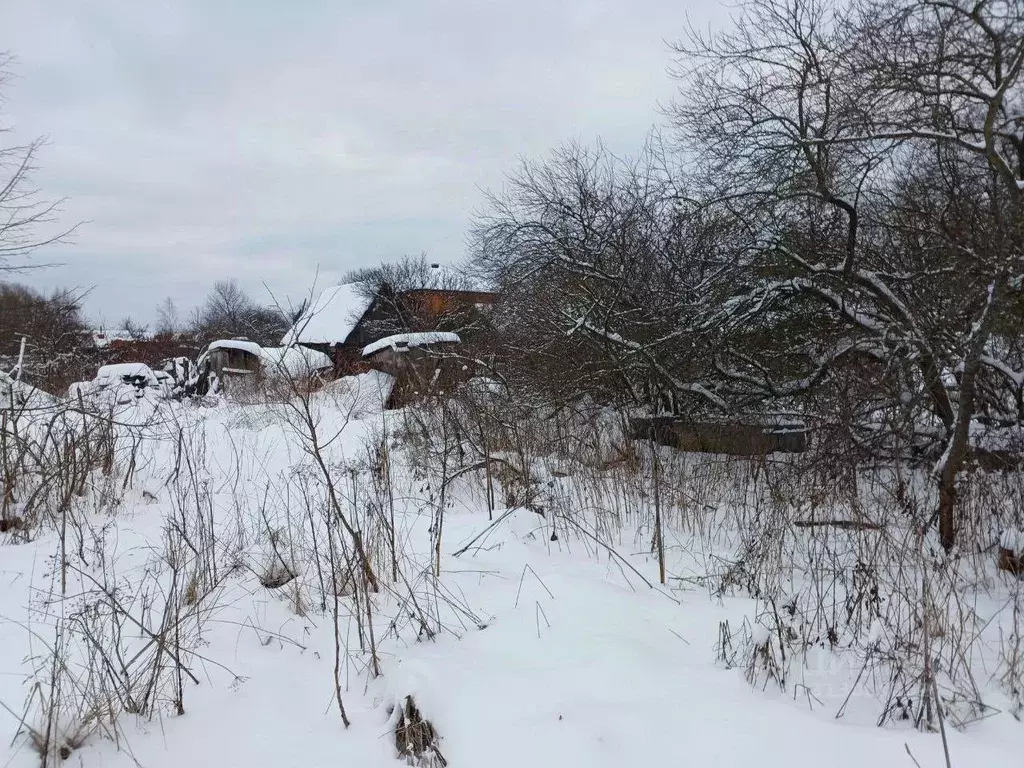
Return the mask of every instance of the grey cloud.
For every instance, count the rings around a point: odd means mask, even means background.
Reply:
[[[186,307],[196,302],[212,280],[232,274],[255,292],[266,282],[282,295],[303,295],[319,264],[321,281],[333,280],[349,268],[424,250],[443,261],[460,258],[470,210],[481,201],[479,189],[498,185],[520,156],[537,156],[566,139],[602,137],[618,150],[637,146],[656,119],[656,101],[672,94],[665,40],[682,32],[688,8],[672,0],[525,2],[275,2],[182,0],[166,3],[6,0],[0,11],[0,27],[8,31],[19,77],[3,112],[23,136],[49,134],[37,181],[49,196],[68,196],[64,220],[87,220],[72,244],[39,254],[39,259],[64,261],[66,266],[31,275],[34,284],[95,285],[88,308],[111,319],[129,313],[148,318],[159,300],[168,293]],[[698,23],[716,12],[690,0]]]

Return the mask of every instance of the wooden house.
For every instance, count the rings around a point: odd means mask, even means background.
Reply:
[[[362,367],[361,348],[375,339],[369,337],[365,324],[365,318],[373,302],[373,298],[365,295],[358,285],[352,284],[341,284],[324,289],[310,304],[282,339],[282,346],[300,346],[325,354],[331,361],[336,376],[358,373],[366,369]]]
[[[385,288],[375,295],[369,295],[361,285],[343,284],[325,289],[302,315],[281,341],[284,346],[298,345],[327,355],[332,361],[335,376],[353,375],[376,367],[379,358],[362,354],[365,348],[384,339],[401,334],[436,332],[455,333],[465,341],[474,329],[483,327],[486,311],[496,302],[497,294],[486,292],[428,288],[394,292]]]

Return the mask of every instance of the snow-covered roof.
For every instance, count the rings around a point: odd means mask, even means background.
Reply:
[[[321,352],[302,347],[280,347],[278,348],[261,348],[259,353],[264,369],[269,372],[289,376],[302,376],[333,366],[330,358]]]
[[[96,379],[113,379],[127,377],[143,377],[149,379],[155,378],[153,372],[148,365],[140,363],[122,363],[101,366],[97,373]]]
[[[419,289],[445,289],[449,286],[457,290],[480,292],[489,292],[494,289],[478,275],[467,271],[461,265],[432,262],[428,278]]]
[[[405,333],[389,336],[372,343],[363,348],[362,355],[365,357],[387,348],[416,347],[440,343],[458,343],[462,340],[456,333],[435,331],[433,332]]]
[[[282,339],[282,345],[288,347],[298,343],[344,343],[372,302],[355,284],[342,284],[326,288],[312,303]]]
[[[210,343],[207,348],[207,352],[217,349],[231,349],[240,350],[256,356],[260,356],[262,348],[258,344],[248,341],[231,339],[229,340],[217,340]]]
[[[332,362],[328,356],[320,352],[303,347],[293,346],[265,348],[251,341],[229,339],[211,342],[200,357],[200,361],[206,358],[211,351],[219,349],[240,350],[258,358],[264,371],[271,374],[278,374],[290,376],[303,376],[332,366]]]
[[[380,371],[372,370],[356,375],[343,377],[327,383],[319,392],[319,397],[328,398],[340,412],[345,413],[351,418],[358,419],[383,411],[394,388],[396,381],[395,377]]]
[[[102,348],[107,346],[114,341],[131,341],[134,337],[130,331],[123,329],[93,329],[90,332],[94,345],[98,348]]]

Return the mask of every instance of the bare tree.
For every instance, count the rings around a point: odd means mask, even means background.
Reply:
[[[487,209],[476,219],[472,242],[475,264],[501,288],[502,300],[496,319],[503,356],[513,358],[515,371],[550,397],[569,401],[585,393],[603,402],[659,407],[662,399],[675,408],[724,407],[719,395],[703,384],[700,349],[709,339],[697,329],[695,308],[710,297],[716,242],[728,229],[720,219],[681,209],[679,192],[654,141],[634,159],[618,159],[601,147],[565,146],[544,162],[526,163],[507,180],[504,194],[490,196]]]
[[[86,353],[86,329],[82,316],[83,293],[66,289],[57,289],[45,295],[27,286],[13,283],[0,283],[0,370],[10,370],[17,361],[23,336],[26,340],[26,357],[23,363],[23,374],[30,382],[54,392],[64,391],[69,383],[80,378],[92,369],[91,361]]]
[[[895,3],[865,2],[848,8],[823,0],[752,0],[729,30],[707,36],[693,33],[675,49],[682,94],[673,114],[709,207],[727,210],[746,226],[747,240],[732,257],[750,276],[732,283],[733,295],[705,323],[731,333],[735,342],[717,361],[718,372],[744,390],[775,399],[799,398],[857,366],[870,366],[878,385],[862,396],[860,426],[895,425],[913,442],[923,442],[935,461],[940,537],[947,550],[954,545],[956,481],[970,453],[970,434],[980,410],[979,385],[986,368],[1019,385],[1021,374],[1008,352],[1019,346],[1019,300],[1024,281],[1022,68],[1024,64],[1024,10],[1018,5],[982,0],[905,0]]]
[[[343,281],[354,284],[371,303],[362,327],[376,338],[407,332],[442,331],[458,333],[463,343],[461,350],[466,351],[467,345],[477,346],[490,327],[486,315],[479,307],[480,286],[464,268],[445,266],[429,260],[424,253],[416,257],[406,256],[399,260],[351,272]]]
[[[157,321],[155,331],[157,335],[171,336],[177,333],[180,329],[181,322],[179,312],[177,306],[171,297],[168,296],[159,304],[156,311],[157,315]]]
[[[32,252],[43,246],[61,241],[76,228],[62,230],[53,228],[61,201],[51,202],[44,200],[30,180],[36,168],[37,155],[44,143],[41,138],[24,143],[4,143],[11,133],[11,129],[0,125],[0,273],[17,271],[44,266],[28,264],[25,260]],[[0,52],[0,89],[7,83],[11,56]]]
[[[191,323],[193,333],[204,342],[224,338],[243,337],[262,345],[276,345],[287,328],[288,320],[281,311],[273,307],[261,307],[244,291],[235,279],[217,281],[203,304],[193,312]]]
[[[137,320],[130,316],[125,316],[120,322],[119,327],[124,330],[132,341],[140,341],[150,337],[149,327],[145,324]]]
[[[344,278],[343,282],[360,284],[368,297],[373,298],[382,293],[401,293],[406,291],[426,289],[451,291],[458,290],[469,290],[473,287],[470,277],[463,271],[443,266],[439,262],[431,261],[424,252],[417,256],[406,256],[394,262],[386,262],[367,268],[352,271]]]

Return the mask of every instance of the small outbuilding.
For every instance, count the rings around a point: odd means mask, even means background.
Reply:
[[[199,364],[207,366],[209,373],[213,374],[224,384],[230,381],[254,376],[262,370],[261,357],[262,349],[258,344],[246,340],[233,339],[212,341],[199,359]]]
[[[466,369],[445,349],[460,342],[460,337],[452,332],[431,331],[425,332],[394,334],[367,345],[362,351],[363,358],[371,368],[388,374],[394,378],[394,384],[386,403],[387,408],[401,407],[421,398],[451,390]]]
[[[295,346],[289,347],[267,348],[246,340],[235,339],[213,341],[200,357],[197,365],[206,371],[207,376],[214,376],[225,392],[256,389],[273,379],[280,380],[307,381],[318,377],[332,368],[331,360],[325,355],[315,350]]]

